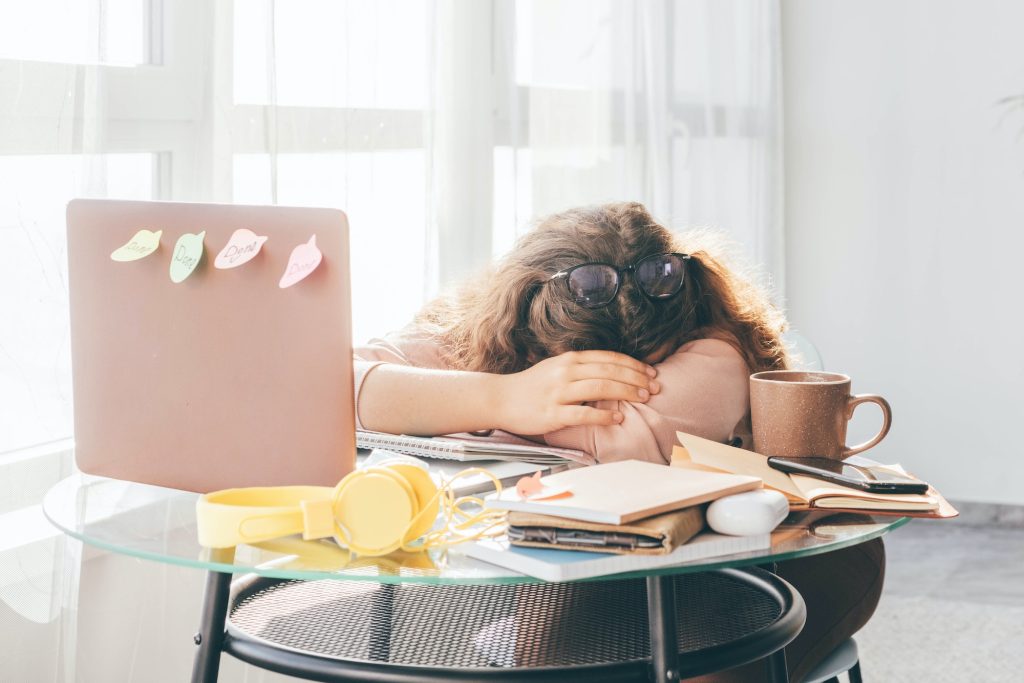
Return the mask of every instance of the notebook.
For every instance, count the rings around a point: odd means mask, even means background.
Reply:
[[[673,449],[672,466],[680,469],[734,473],[761,477],[765,487],[780,491],[789,498],[791,509],[826,509],[838,511],[855,511],[933,517],[952,517],[958,514],[933,487],[926,494],[878,494],[840,485],[801,475],[793,475],[770,468],[764,455],[715,442],[677,431],[680,444]]]
[[[419,457],[467,462],[482,460],[505,460],[539,464],[561,464],[567,461],[589,465],[595,462],[592,456],[582,451],[540,445],[522,438],[504,434],[502,441],[481,437],[465,436],[421,437],[359,430],[357,434],[357,444],[360,449],[383,449]]]
[[[771,544],[770,534],[746,536],[726,536],[705,531],[667,555],[608,554],[582,551],[545,549],[511,546],[507,539],[489,539],[466,544],[458,550],[468,556],[550,582],[570,581],[600,576],[672,566],[718,556],[767,549]]]
[[[428,463],[429,471],[436,484],[440,485],[446,481],[452,480],[456,475],[470,467],[484,469],[500,481],[503,487],[514,486],[519,479],[539,472],[543,475],[566,468],[566,464],[549,466],[515,461],[482,460],[465,463],[449,460],[433,460]],[[456,497],[486,493],[495,490],[492,480],[482,473],[455,478],[452,490]],[[361,466],[369,454],[364,451],[357,454],[357,465]]]
[[[75,199],[67,207],[67,237],[76,464],[83,472],[198,492],[246,486],[334,485],[354,467],[355,441],[347,219],[341,211],[330,209]],[[282,288],[283,275],[293,267],[295,254],[308,250],[313,235],[322,260],[303,280]],[[244,228],[245,244],[232,239]],[[174,270],[188,260],[189,271]],[[146,229],[150,239],[136,239]]]
[[[761,479],[752,476],[696,471],[636,460],[627,460],[574,469],[541,478],[542,490],[538,493],[524,500],[514,488],[488,497],[485,502],[490,508],[542,514],[598,523],[621,524],[658,514],[711,501],[723,496],[761,488]]]

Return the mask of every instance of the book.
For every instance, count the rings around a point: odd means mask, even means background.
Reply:
[[[507,539],[488,539],[466,544],[458,550],[467,556],[548,581],[559,582],[672,566],[719,556],[765,549],[771,547],[770,534],[746,536],[725,536],[705,531],[670,553],[661,555],[612,554],[582,551],[511,546]]]
[[[689,507],[645,518],[628,524],[618,525],[601,524],[545,515],[512,511],[508,513],[508,538],[513,546],[577,550],[606,553],[650,555],[666,555],[688,541],[705,528],[705,512],[703,504]]]
[[[676,432],[680,444],[674,448],[671,465],[692,471],[733,473],[761,477],[765,487],[780,491],[789,499],[791,509],[825,509],[839,511],[852,511],[936,517],[952,517],[958,514],[933,487],[923,494],[879,494],[844,486],[797,474],[789,474],[770,467],[764,455],[719,443],[681,432]],[[896,465],[892,467],[899,471],[903,470]]]
[[[541,478],[542,489],[539,494],[524,499],[514,488],[488,497],[484,503],[490,508],[549,515],[596,523],[623,524],[654,515],[700,504],[720,497],[762,487],[761,479],[751,476],[694,471],[637,460],[625,460],[569,470]]]
[[[596,462],[590,454],[576,450],[544,446],[510,434],[502,433],[501,440],[485,437],[476,437],[471,435],[427,437],[400,435],[358,430],[356,437],[357,447],[361,449],[384,449],[413,456],[467,462],[482,460],[507,460],[546,465],[563,463],[567,461],[590,465]]]

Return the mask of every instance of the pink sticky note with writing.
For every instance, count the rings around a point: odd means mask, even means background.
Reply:
[[[287,267],[279,283],[279,288],[287,288],[302,280],[314,271],[320,264],[322,260],[322,253],[316,245],[316,235],[314,234],[307,243],[296,246],[291,253]]]
[[[228,242],[216,257],[214,264],[217,269],[227,269],[240,266],[248,262],[257,255],[268,238],[264,236],[260,236],[245,228],[241,228],[234,231]]]

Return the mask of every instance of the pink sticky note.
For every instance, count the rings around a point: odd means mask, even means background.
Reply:
[[[316,245],[316,235],[314,234],[307,243],[296,246],[291,253],[287,267],[279,283],[279,288],[286,288],[292,286],[306,277],[318,267],[322,260],[322,253]]]
[[[541,480],[541,472],[539,471],[530,477],[524,477],[519,480],[516,485],[516,490],[521,499],[542,500],[551,500],[569,497],[573,495],[571,491],[567,486],[555,487],[545,485]]]
[[[234,231],[228,242],[216,257],[214,264],[217,269],[227,269],[240,266],[248,262],[257,255],[268,238],[264,236],[260,236],[245,228],[241,228]]]
[[[515,488],[519,496],[523,499],[529,498],[532,495],[539,492],[544,487],[540,481],[541,473],[539,470],[531,476],[521,478],[517,483]]]

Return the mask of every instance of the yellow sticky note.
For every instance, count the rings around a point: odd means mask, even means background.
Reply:
[[[154,232],[147,229],[141,229],[125,244],[113,251],[110,256],[112,260],[120,262],[127,262],[141,259],[158,250],[162,229]]]
[[[178,284],[188,278],[199,264],[203,254],[203,241],[205,237],[205,230],[197,234],[185,233],[178,239],[173,251],[169,272],[171,281]]]
[[[298,245],[293,249],[286,269],[279,283],[279,288],[287,288],[304,279],[318,267],[322,260],[322,253],[316,245],[316,235],[314,234],[307,243]]]
[[[260,236],[245,228],[241,228],[234,231],[228,242],[215,259],[214,266],[219,269],[226,269],[240,266],[254,258],[258,254],[268,237]]]

